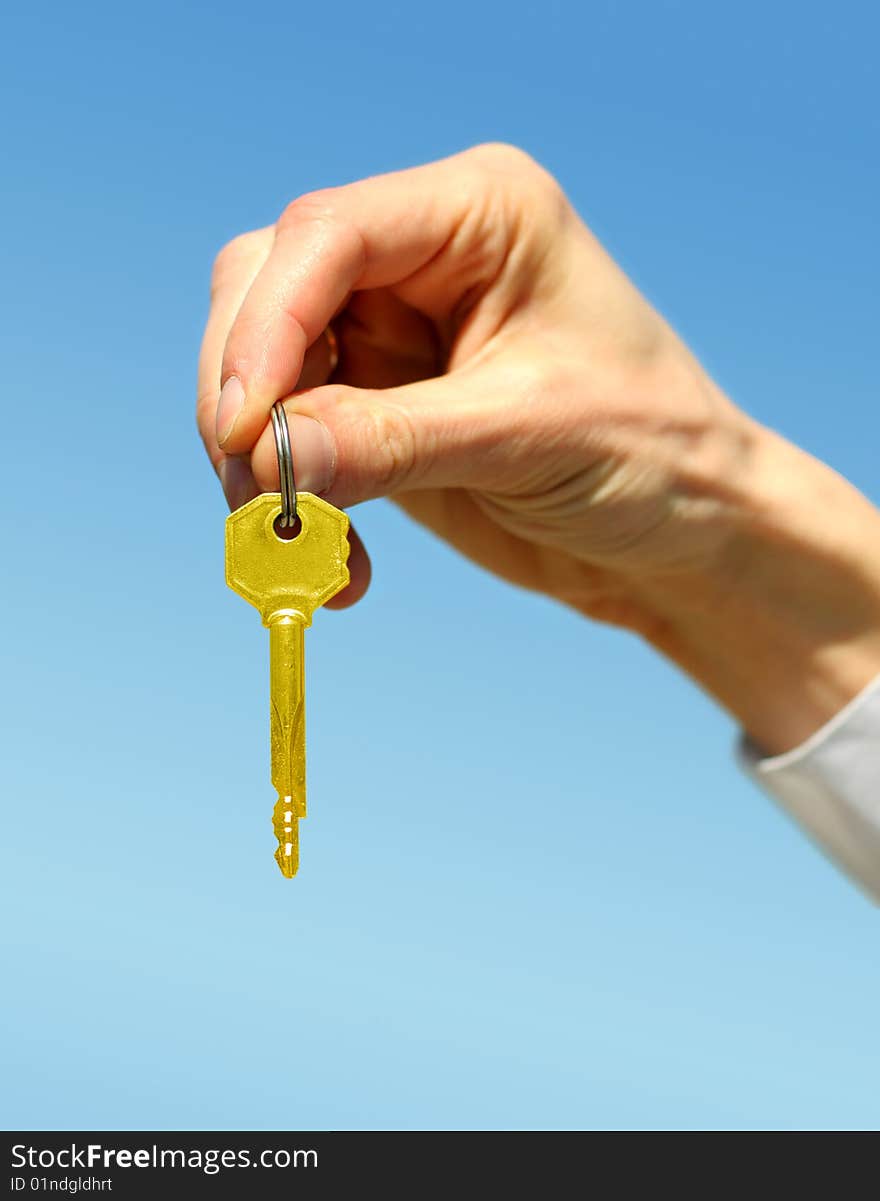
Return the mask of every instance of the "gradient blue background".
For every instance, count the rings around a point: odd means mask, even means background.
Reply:
[[[877,499],[878,114],[875,54],[880,23],[871,4],[544,3],[528,11],[503,4],[182,4],[35,4],[6,11],[2,42],[2,462],[4,584],[0,594],[3,850],[2,1124],[26,1128],[869,1127],[878,1125],[878,914],[733,766],[733,723],[638,641],[494,581],[379,502],[355,513],[375,562],[375,586],[354,612],[318,615],[308,640],[310,807],[298,880],[283,882],[271,858],[266,637],[256,614],[223,586],[223,497],[198,444],[193,417],[195,366],[213,254],[235,233],[270,222],[297,192],[435,158],[488,138],[521,143],[556,173],[589,223],[742,406],[828,460]]]

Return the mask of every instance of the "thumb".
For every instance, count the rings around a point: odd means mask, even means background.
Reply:
[[[490,389],[485,371],[464,370],[397,388],[374,390],[331,384],[298,394],[283,402],[289,423],[297,490],[313,492],[341,508],[407,489],[458,487],[502,491],[516,486],[533,440],[510,390]],[[252,470],[262,488],[277,488],[279,476],[274,437],[270,426],[265,429],[252,452]]]

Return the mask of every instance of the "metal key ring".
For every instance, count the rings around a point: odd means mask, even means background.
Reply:
[[[280,517],[281,528],[289,528],[294,526],[297,520],[297,499],[291,441],[286,413],[281,401],[277,401],[272,407],[272,421],[278,459],[282,511]]]

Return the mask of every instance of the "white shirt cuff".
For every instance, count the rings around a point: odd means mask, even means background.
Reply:
[[[737,745],[737,758],[743,769],[805,829],[827,854],[880,904],[880,679],[880,675],[819,730],[796,749],[769,758],[744,734]]]

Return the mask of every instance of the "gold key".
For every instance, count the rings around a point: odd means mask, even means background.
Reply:
[[[298,819],[306,817],[305,778],[304,632],[316,610],[348,584],[348,516],[314,495],[294,492],[294,514],[300,528],[295,537],[285,540],[277,531],[283,510],[281,493],[263,494],[232,513],[226,520],[226,584],[260,610],[263,622],[270,630],[271,778],[278,795],[273,815],[273,827],[279,843],[275,857],[284,876],[291,879],[298,869]]]

